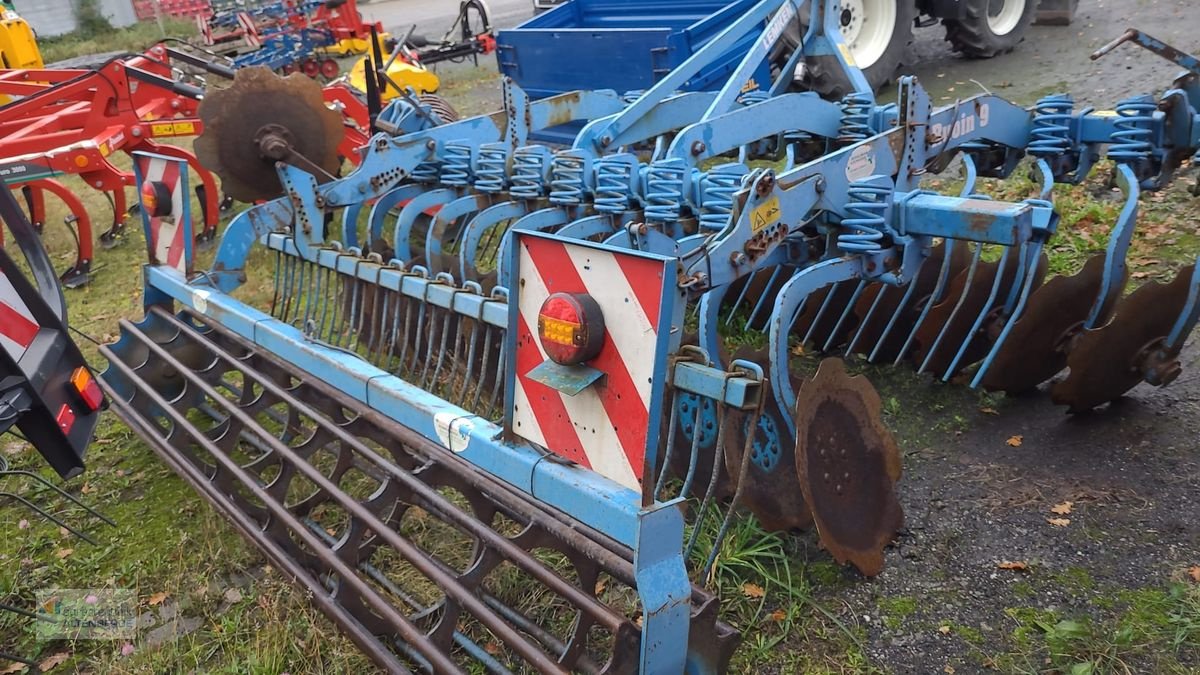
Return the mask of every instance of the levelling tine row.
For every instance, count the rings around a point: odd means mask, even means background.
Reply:
[[[640,634],[637,624],[631,552],[504,485],[408,429],[373,412],[361,412],[363,405],[262,351],[218,325],[187,311],[177,317],[155,307],[139,325],[121,322],[122,349],[100,348],[111,364],[105,379],[116,410],[148,443],[279,567],[309,588],[314,602],[341,626],[377,664],[391,672],[637,672]],[[694,590],[691,637],[697,653],[726,666],[736,644],[736,632],[716,621],[715,599],[698,589]]]

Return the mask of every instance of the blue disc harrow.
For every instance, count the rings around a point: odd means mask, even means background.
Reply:
[[[241,143],[211,141],[225,170],[243,177],[253,167],[278,177],[225,230],[212,268],[195,270],[189,255],[145,266],[145,319],[123,324],[103,380],[114,407],[170,464],[311,595],[382,668],[396,672],[722,672],[739,638],[718,619],[716,597],[704,587],[731,521],[747,510],[772,529],[815,527],[832,557],[875,575],[903,518],[896,495],[901,463],[870,384],[846,373],[841,355],[898,364],[975,387],[1020,394],[1048,382],[1052,400],[1076,412],[1102,405],[1141,383],[1164,386],[1180,373],[1179,353],[1200,315],[1200,269],[1188,264],[1172,280],[1127,292],[1127,255],[1142,193],[1161,189],[1200,146],[1200,68],[1195,59],[1134,31],[1123,37],[1168,57],[1185,70],[1160,97],[1128,97],[1109,111],[1077,107],[1068,95],[1047,97],[1028,109],[987,93],[936,108],[914,77],[900,81],[898,103],[879,106],[840,41],[832,0],[763,0],[647,91],[575,91],[535,100],[505,81],[501,111],[451,122],[409,95],[381,110],[355,171],[339,176],[299,151],[294,129],[265,118]],[[1060,226],[1050,188],[1085,179],[1106,158],[1125,203],[1106,245],[1073,276],[1046,279],[1045,250]],[[815,57],[839,62],[856,92],[837,102],[790,90],[796,65]],[[803,16],[808,34],[769,88],[744,91],[784,30]],[[754,45],[720,91],[678,93],[684,83],[750,34]],[[1023,200],[1002,203],[976,191],[979,177],[1004,177],[1031,164],[1037,188]],[[191,224],[186,204],[142,210],[149,241]],[[954,167],[964,179],[957,195],[932,192],[921,180]],[[205,109],[230,119],[243,102],[214,91]],[[566,124],[580,129],[567,147],[531,142]],[[758,334],[763,349],[726,350],[726,337]],[[802,352],[825,357],[812,376],[794,368]]]

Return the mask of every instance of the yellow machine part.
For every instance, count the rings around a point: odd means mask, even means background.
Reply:
[[[7,69],[40,69],[45,66],[33,31],[26,21],[10,10],[5,10],[0,5],[0,66]],[[11,102],[11,97],[0,94],[0,106]]]
[[[41,69],[44,65],[33,31],[27,22],[13,13],[5,11],[0,22],[0,57],[3,63],[3,67],[9,69]]]
[[[370,42],[369,38],[345,38],[335,44],[319,49],[320,53],[340,57],[368,54],[371,48]],[[390,37],[390,33],[379,33],[378,38],[382,49],[382,47]]]
[[[391,81],[403,88],[412,88],[417,94],[436,93],[440,85],[440,81],[436,74],[418,65],[411,64],[396,57],[388,68],[387,74]],[[349,75],[349,83],[354,89],[366,93],[365,77],[367,58],[362,58],[355,63]],[[382,93],[382,101],[387,102],[401,94],[388,82]]]

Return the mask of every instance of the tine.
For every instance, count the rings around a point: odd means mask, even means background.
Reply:
[[[829,286],[823,298],[820,306],[808,327],[802,342],[808,345],[813,338],[813,334],[819,325],[834,297],[837,288],[843,285],[839,283]]]
[[[933,355],[937,352],[941,342],[948,331],[951,323],[966,301],[980,265],[980,261],[983,247],[980,245],[975,247],[972,257],[972,261],[966,272],[960,274],[956,281],[963,278],[963,282],[956,299],[952,310],[941,326],[936,337],[927,349],[917,372],[921,373],[925,372]],[[951,299],[947,298],[940,306]]]
[[[1029,245],[1034,249],[1033,261],[1024,273],[1024,283],[1020,284],[1020,294],[1017,302],[984,360],[976,372],[970,384],[971,388],[978,388],[986,376],[996,355],[1003,349],[1006,341],[1015,324],[1021,317],[1036,283],[1038,276],[1037,266],[1040,255],[1041,243],[1033,243]],[[1013,284],[1015,289],[1019,284]]]
[[[74,496],[48,481],[40,475],[29,471],[17,469],[10,469],[8,470],[0,471],[0,477],[10,475],[18,475],[26,477],[35,481],[59,495],[65,498],[86,511],[91,515],[101,520],[114,528],[117,524],[96,510],[90,507]]]
[[[898,365],[905,357],[913,346],[917,335],[933,307],[943,299],[943,295],[951,278],[955,277],[962,271],[954,269],[954,260],[958,252],[963,250],[955,240],[949,239],[944,242],[945,254],[934,288],[916,320],[912,326],[907,337],[895,358],[893,365]],[[893,317],[889,330],[895,323],[898,315]]]
[[[852,313],[859,298],[863,291],[871,282],[862,279],[856,286],[852,296],[846,304],[842,313],[829,335],[822,348],[822,351],[830,351],[836,338],[840,335],[843,326],[848,316]]]
[[[84,533],[72,527],[65,522],[55,516],[27,499],[17,494],[8,492],[0,492],[0,498],[7,497],[19,502],[39,515],[87,542],[95,546],[96,542]]]
[[[990,292],[983,306],[979,309],[977,317],[971,326],[954,357],[942,376],[942,381],[948,381],[957,370],[968,349],[976,339],[984,322],[987,317],[1004,281],[1005,273],[994,274]],[[1007,270],[1012,248],[1004,247],[999,266],[1001,270]],[[1026,254],[1026,248],[1022,247],[1019,257],[1023,259]],[[1023,272],[1023,268],[1018,264],[1017,268]]]
[[[721,468],[724,463],[724,438],[726,427],[725,402],[721,399],[718,403],[717,418],[718,422],[717,437],[715,443],[713,464],[710,470],[710,479],[700,506],[684,555],[685,560],[690,559],[692,554],[699,534],[705,521],[708,510],[715,500],[716,489],[721,475]]]

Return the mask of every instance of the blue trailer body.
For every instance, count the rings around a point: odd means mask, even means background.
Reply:
[[[514,28],[497,33],[497,56],[501,73],[511,78],[535,99],[569,91],[611,89],[621,93],[650,88],[755,5],[754,0],[656,0],[647,3],[634,0],[571,0]],[[688,91],[718,90],[759,36],[751,33],[689,80],[681,89]],[[744,87],[746,91],[769,86],[770,72],[765,60]]]

